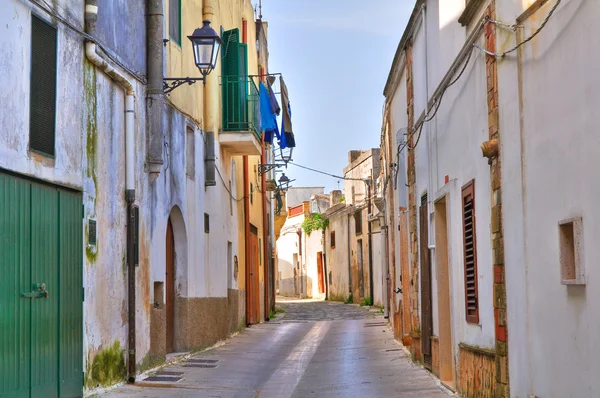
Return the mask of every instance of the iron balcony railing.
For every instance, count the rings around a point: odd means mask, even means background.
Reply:
[[[252,132],[260,141],[261,137],[260,116],[260,105],[259,90],[253,80],[247,76],[222,76],[223,102],[223,131],[228,132]]]

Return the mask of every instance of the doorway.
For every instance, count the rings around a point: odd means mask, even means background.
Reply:
[[[422,333],[421,340],[424,366],[431,370],[432,361],[431,338],[433,334],[432,303],[432,280],[428,241],[428,214],[427,195],[425,194],[422,198],[419,210],[419,245],[421,272],[421,310],[422,308],[421,319]]]
[[[446,196],[435,203],[435,218],[436,264],[438,299],[439,351],[439,377],[442,382],[453,390],[455,390],[454,377],[454,362],[452,338],[451,296],[449,264],[447,210]]]
[[[364,298],[364,269],[363,254],[363,250],[362,239],[358,239],[360,240],[357,240],[357,254],[358,266],[359,292],[359,296],[360,298]]]
[[[9,398],[38,397],[81,396],[83,389],[83,246],[82,193],[0,172],[0,258],[0,353],[0,396]]]
[[[247,301],[246,306],[247,324],[254,324],[258,323],[260,318],[259,275],[258,265],[259,259],[259,253],[258,230],[252,223],[250,226],[250,233],[248,237],[248,253],[249,257],[247,262],[246,283]]]
[[[170,218],[169,218],[166,235],[166,268],[165,266],[166,294],[166,352],[171,353],[175,351],[174,342],[174,316],[175,286],[175,242],[172,223]]]
[[[325,283],[324,279],[323,260],[323,253],[318,251],[317,256],[317,260],[318,282],[318,292],[321,294],[325,293]]]

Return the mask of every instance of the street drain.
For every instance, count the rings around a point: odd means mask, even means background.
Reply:
[[[155,375],[160,376],[179,376],[183,375],[183,372],[171,371],[159,371],[155,373]]]
[[[384,326],[388,325],[384,322],[379,322],[381,323],[367,323],[363,326],[366,327],[375,327]]]
[[[181,376],[152,376],[142,380],[145,382],[177,382],[181,380]]]
[[[216,359],[196,358],[192,358],[188,360],[187,363],[206,364],[214,364],[219,362],[221,360]]]
[[[391,352],[402,351],[402,349],[400,348],[396,348],[398,349],[388,349],[384,351],[386,352]]]
[[[187,363],[182,365],[184,366],[182,367],[191,368],[205,368],[210,369],[215,368],[219,365],[214,364],[210,364],[194,363]]]

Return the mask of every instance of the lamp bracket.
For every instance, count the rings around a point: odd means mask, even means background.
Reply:
[[[279,167],[285,166],[285,164],[279,163],[275,163],[273,164],[259,164],[258,167],[258,172],[259,176],[261,176],[266,173],[267,173],[276,168]]]
[[[169,93],[178,87],[184,84],[191,85],[201,80],[206,85],[206,76],[202,76],[204,77],[196,78],[185,77],[183,78],[163,78],[163,89],[165,94]]]

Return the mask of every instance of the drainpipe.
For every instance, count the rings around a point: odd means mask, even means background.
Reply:
[[[350,247],[351,243],[350,236],[350,221],[351,213],[353,212],[349,212],[347,216],[347,245],[348,267],[348,273],[349,293],[351,294],[353,293],[352,286],[351,262],[351,251]]]
[[[164,100],[163,83],[164,41],[163,22],[164,18],[163,13],[163,0],[147,0],[147,76],[148,80],[146,104],[146,116],[148,119],[148,151],[146,165],[151,181],[155,181],[159,174],[163,164],[163,145],[164,141],[163,134],[162,118],[163,114],[162,109]]]
[[[206,83],[204,86],[203,98],[204,104],[203,127],[206,138],[205,163],[205,187],[216,185],[216,162],[215,139],[215,132],[219,130],[216,125],[216,118],[217,110],[214,109],[215,102],[212,101],[213,98],[220,98],[216,90],[218,87],[210,75],[206,77]],[[214,0],[203,0],[203,20],[214,21]],[[213,75],[219,76],[219,74],[213,73]]]
[[[126,246],[128,273],[128,382],[135,382],[136,363],[135,308],[135,274],[134,253],[135,231],[135,219],[133,206],[135,199],[135,183],[134,179],[135,157],[134,139],[135,129],[135,95],[132,82],[110,65],[97,51],[96,43],[88,40],[85,44],[86,56],[95,66],[109,76],[126,91],[125,104],[125,128],[126,166],[125,196],[127,204],[127,241]],[[85,15],[87,33],[94,38],[98,9],[96,0],[86,0]]]
[[[367,190],[368,212],[367,216],[368,236],[368,250],[369,270],[370,296],[370,304],[373,305],[374,301],[374,288],[373,273],[372,250],[372,227],[370,217],[372,213],[371,188],[371,184],[373,181],[372,177],[367,183]]]
[[[270,286],[269,281],[269,266],[270,262],[269,247],[269,230],[267,212],[267,202],[266,179],[266,173],[263,173],[260,180],[262,193],[261,196],[262,200],[263,218],[263,266],[264,304],[263,302],[264,310],[264,316],[265,320],[270,320],[269,315],[270,312],[269,297]],[[261,162],[264,164],[268,163],[267,158],[267,149],[263,134],[262,141],[262,153]]]

